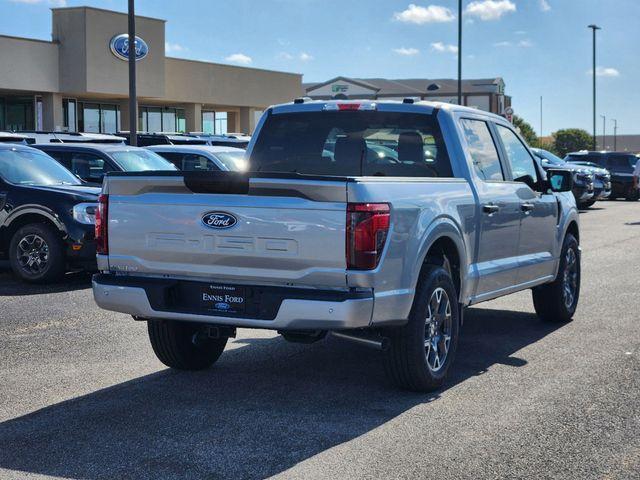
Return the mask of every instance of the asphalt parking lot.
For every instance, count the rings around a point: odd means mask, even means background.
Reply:
[[[66,283],[53,287],[26,286],[15,281],[7,270],[0,270],[0,478],[112,479],[117,478],[406,478],[640,478],[640,203],[604,202],[582,214],[583,279],[580,303],[574,322],[566,325],[545,325],[534,316],[529,291],[468,309],[457,359],[447,388],[432,396],[397,391],[386,381],[377,352],[333,339],[309,345],[289,344],[270,331],[240,330],[217,365],[203,373],[171,372],[156,360],[146,338],[146,326],[123,315],[102,311],[93,304],[88,275],[70,275]]]

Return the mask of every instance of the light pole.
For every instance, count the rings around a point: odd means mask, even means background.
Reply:
[[[457,99],[458,105],[462,105],[462,0],[458,0],[458,68],[457,91]]]
[[[592,144],[594,152],[597,148],[596,137],[596,30],[602,29],[593,23],[587,27],[592,29],[593,37],[593,64],[592,68],[593,72],[593,138]]]
[[[606,116],[604,115],[600,115],[600,116],[603,120],[603,126],[602,145],[602,150],[606,150]]]
[[[129,77],[129,119],[130,145],[137,146],[137,111],[136,76],[136,59],[135,36],[135,17],[134,0],[128,0],[128,41],[129,48],[128,55]]]
[[[614,124],[614,134],[613,138],[614,144],[613,151],[617,151],[617,119],[611,119]]]

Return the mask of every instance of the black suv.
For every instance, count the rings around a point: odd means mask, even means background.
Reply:
[[[101,186],[105,174],[109,172],[167,170],[175,170],[174,165],[156,153],[143,148],[129,146],[124,144],[97,144],[85,143],[67,144],[55,143],[51,144],[37,144],[33,146],[43,151],[52,157],[84,181],[93,186]]]
[[[616,152],[582,151],[568,154],[564,160],[568,162],[586,165],[587,162],[595,164],[610,171],[611,177],[612,191],[609,198],[614,199],[622,197],[630,201],[638,200],[639,196],[639,191],[633,188],[633,174],[634,168],[639,158],[637,155],[627,152]]]
[[[63,275],[67,269],[80,267],[95,270],[95,256],[94,227],[99,189],[86,186],[76,177],[52,158],[37,149],[20,145],[0,144],[0,256],[9,260],[12,269],[17,276],[26,281],[36,283],[45,283],[54,281]]]

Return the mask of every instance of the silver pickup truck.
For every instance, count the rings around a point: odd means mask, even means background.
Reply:
[[[293,103],[270,108],[264,113],[248,148],[249,172],[201,172],[113,173],[105,179],[96,221],[99,272],[92,281],[95,300],[102,308],[131,315],[137,320],[147,321],[150,341],[160,361],[179,370],[209,368],[220,356],[236,327],[274,329],[290,341],[313,342],[327,333],[381,349],[390,376],[400,387],[425,392],[441,386],[453,361],[465,307],[525,289],[532,289],[535,310],[543,320],[563,322],[571,320],[578,302],[580,280],[579,218],[571,191],[571,171],[540,171],[525,143],[506,119],[470,108],[428,102],[314,101],[300,98]]]

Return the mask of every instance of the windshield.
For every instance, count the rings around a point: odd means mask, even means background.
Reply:
[[[542,149],[537,149],[533,151],[537,156],[544,160],[545,160],[549,163],[556,165],[561,165],[567,162],[550,152]]]
[[[0,177],[11,183],[21,185],[82,185],[81,181],[69,171],[55,160],[43,152],[32,150],[8,149],[6,150],[0,150]]]
[[[437,121],[432,115],[369,111],[323,111],[319,112],[300,112],[269,115],[258,137],[250,159],[250,170],[255,171],[320,175],[357,176],[364,175],[424,177],[452,177],[451,168]]]
[[[248,167],[248,163],[245,159],[245,151],[226,151],[222,152],[214,152],[215,157],[219,160],[231,171],[246,171]]]
[[[161,170],[176,170],[175,166],[154,152],[143,150],[132,150],[112,151],[111,155],[119,166],[126,172],[146,171]]]

